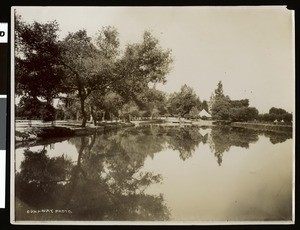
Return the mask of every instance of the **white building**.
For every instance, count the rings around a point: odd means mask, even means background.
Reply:
[[[204,109],[202,109],[199,114],[200,118],[205,118],[203,117],[210,118],[211,118],[211,115]]]

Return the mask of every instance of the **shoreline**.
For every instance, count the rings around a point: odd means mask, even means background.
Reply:
[[[291,125],[270,124],[258,123],[237,122],[236,122],[233,122],[229,125],[233,127],[244,128],[261,131],[267,131],[279,133],[292,133],[293,131],[293,126]]]
[[[82,127],[78,125],[59,125],[40,127],[28,127],[20,129],[17,128],[15,132],[15,146],[22,145],[23,143],[27,143],[50,139],[61,138],[67,138],[86,135],[98,133],[117,129],[127,127],[132,127],[136,125],[132,123],[123,123],[117,122],[115,123],[110,123],[102,124],[98,126],[90,125],[85,126],[87,127]]]
[[[78,125],[70,124],[59,124],[52,126],[38,127],[28,127],[20,129],[17,128],[15,132],[15,145],[16,147],[24,145],[26,143],[33,143],[39,141],[44,141],[50,139],[61,139],[92,134],[128,127],[132,127],[142,125],[151,125],[155,124],[163,126],[187,126],[206,127],[225,126],[229,126],[239,128],[243,128],[261,131],[268,131],[278,133],[293,133],[293,126],[289,125],[270,124],[258,123],[237,122],[233,122],[224,124],[214,124],[219,121],[208,120],[193,121],[188,123],[183,122],[181,123],[174,123],[162,120],[147,120],[145,121],[133,121],[129,123],[118,122],[110,123],[103,123],[98,126],[96,126],[89,124],[85,127],[82,127]]]

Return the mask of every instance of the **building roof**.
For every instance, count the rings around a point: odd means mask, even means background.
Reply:
[[[200,117],[211,117],[211,116],[206,110],[202,109],[199,114]]]

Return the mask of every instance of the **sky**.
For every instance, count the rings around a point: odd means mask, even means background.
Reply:
[[[260,113],[267,113],[271,107],[283,108],[289,112],[294,112],[295,102],[294,13],[283,6],[229,7],[214,7],[195,6],[191,7],[14,7],[22,17],[23,21],[30,23],[36,21],[41,23],[56,20],[60,28],[60,38],[65,37],[70,32],[74,32],[80,29],[86,29],[89,36],[94,37],[103,26],[113,26],[117,28],[120,36],[121,47],[125,48],[125,44],[142,41],[143,31],[148,30],[159,39],[161,47],[165,49],[171,49],[173,58],[172,70],[166,77],[166,85],[157,85],[157,89],[170,93],[180,90],[181,86],[185,84],[192,87],[199,97],[201,101],[208,100],[216,88],[219,81],[222,81],[224,93],[234,100],[249,98],[250,106],[256,107]]]

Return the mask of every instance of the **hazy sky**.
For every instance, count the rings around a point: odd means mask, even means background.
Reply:
[[[104,26],[114,26],[119,30],[122,47],[127,43],[141,41],[143,32],[149,30],[159,39],[162,47],[171,50],[174,58],[173,69],[167,76],[167,84],[156,87],[167,92],[179,91],[182,85],[186,84],[192,87],[202,100],[209,100],[211,94],[217,86],[218,81],[222,81],[225,95],[229,95],[231,99],[241,99],[248,98],[251,106],[255,106],[261,113],[266,112],[272,107],[280,107],[290,112],[294,111],[295,95],[294,34],[293,12],[288,10],[284,7],[275,7],[84,7],[16,7],[17,11],[26,22],[44,22],[56,20],[59,24],[62,38],[69,32],[74,32],[85,27],[89,36],[93,36]]]

